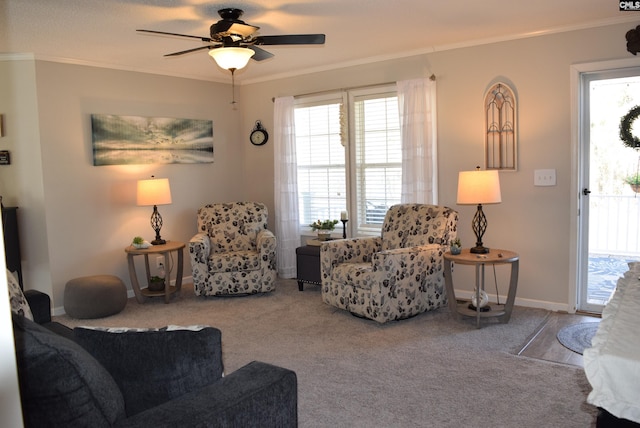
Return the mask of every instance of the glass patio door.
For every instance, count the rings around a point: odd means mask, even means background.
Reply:
[[[580,149],[582,161],[581,176],[582,190],[580,198],[581,245],[579,252],[578,310],[600,313],[614,290],[618,279],[628,268],[628,261],[640,261],[640,196],[628,182],[633,176],[640,175],[640,150],[625,146],[620,136],[621,118],[633,116],[632,110],[640,104],[640,68],[621,69],[581,74],[581,134]],[[640,119],[627,121],[632,135],[640,138]]]

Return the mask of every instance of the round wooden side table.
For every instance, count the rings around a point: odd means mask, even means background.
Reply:
[[[146,249],[139,249],[129,245],[125,250],[127,254],[129,273],[133,290],[137,299],[138,303],[144,303],[146,297],[155,297],[164,296],[166,304],[170,302],[171,295],[181,290],[181,286],[183,273],[183,250],[185,246],[184,242],[174,241],[168,241],[164,245],[154,245]],[[147,288],[141,289],[137,276],[134,257],[138,255],[144,255],[147,284],[149,284],[151,277],[149,263],[149,255],[164,255],[164,265],[167,273],[165,280],[165,289],[160,291],[152,291]],[[177,254],[176,273],[175,280],[175,286],[170,285],[171,280],[169,266],[170,268],[170,254],[175,251]]]
[[[500,322],[507,323],[511,316],[516,294],[519,269],[519,255],[513,251],[497,249],[491,249],[489,253],[485,254],[470,253],[470,249],[463,249],[461,254],[455,255],[448,252],[444,255],[445,267],[445,281],[448,303],[451,312],[460,319],[463,315],[476,317],[476,327],[480,328],[480,318],[497,317]],[[468,306],[468,302],[458,303],[455,297],[452,274],[452,263],[475,266],[476,270],[476,302],[480,302],[480,291],[484,289],[484,281],[485,265],[511,264],[510,282],[506,301],[504,305],[499,305],[492,303],[489,311],[484,312],[478,307],[471,310]]]

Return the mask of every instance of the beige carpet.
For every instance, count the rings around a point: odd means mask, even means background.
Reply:
[[[475,329],[475,320],[456,321],[445,308],[404,320],[383,325],[356,317],[321,303],[320,287],[305,285],[305,291],[299,292],[295,280],[280,280],[275,292],[265,295],[225,298],[204,298],[195,296],[191,285],[184,286],[182,293],[166,305],[162,299],[153,299],[142,305],[130,298],[124,311],[114,316],[96,320],[73,320],[66,316],[56,317],[56,321],[69,325],[160,327],[171,324],[183,325],[202,324],[215,326],[222,331],[225,370],[228,374],[254,359],[294,369],[298,375],[299,395],[299,421],[301,427],[582,427],[595,426],[595,409],[585,402],[590,389],[582,369],[514,356],[547,315],[545,310],[516,307],[508,325],[489,321],[482,329]]]

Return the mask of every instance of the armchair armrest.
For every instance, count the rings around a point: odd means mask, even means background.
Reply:
[[[237,370],[212,384],[140,413],[117,424],[118,427],[147,427],[152,426],[156,428],[183,426],[214,427],[226,426],[231,427],[249,426],[272,427],[297,427],[297,378],[294,371],[260,362],[254,361]]]
[[[190,239],[189,246],[189,253],[192,269],[192,276],[195,290],[197,295],[200,286],[206,286],[208,275],[208,259],[211,253],[211,241],[206,232],[199,232]]]
[[[192,262],[198,263],[202,263],[206,265],[208,258],[211,252],[211,245],[209,237],[206,233],[200,232],[192,237],[189,243],[189,252]]]
[[[256,246],[258,251],[263,255],[275,253],[276,247],[276,238],[273,232],[266,229],[262,229],[258,234],[256,240]]]
[[[370,262],[374,253],[381,250],[382,242],[381,237],[362,237],[360,238],[354,238],[329,241],[322,243],[320,252],[320,256],[322,280],[331,278],[331,273],[334,267],[342,263],[361,263]]]
[[[265,274],[264,278],[265,282],[275,283],[276,275],[276,251],[277,241],[273,232],[264,228],[258,234],[256,240],[257,251],[260,253],[260,261],[262,269]]]

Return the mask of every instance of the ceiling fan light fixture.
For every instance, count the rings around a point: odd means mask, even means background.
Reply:
[[[255,53],[253,50],[247,48],[237,47],[221,47],[223,48],[211,49],[208,54],[213,58],[219,67],[228,70],[232,69],[237,70],[244,68],[250,59]]]

